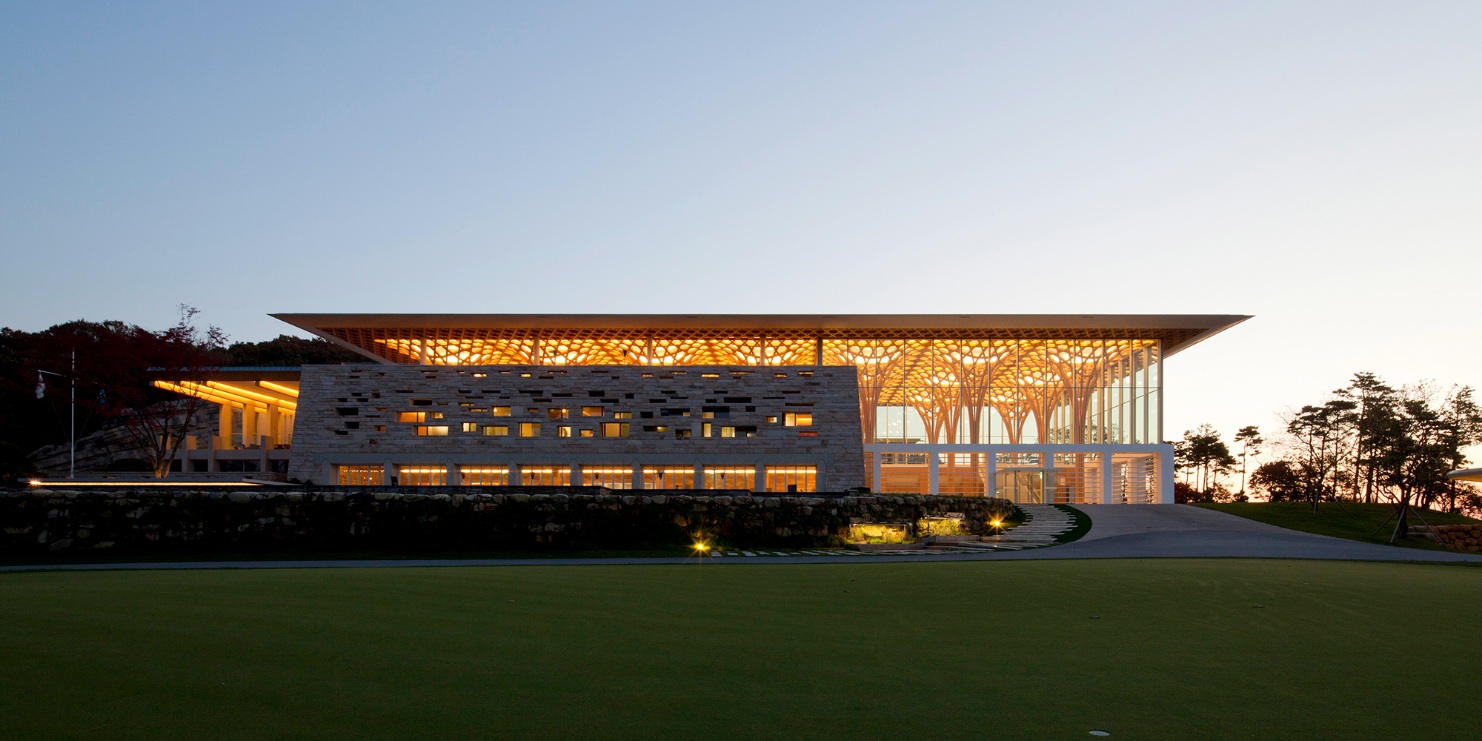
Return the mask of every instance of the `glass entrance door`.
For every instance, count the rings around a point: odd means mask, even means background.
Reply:
[[[1044,504],[1044,471],[1036,469],[1011,469],[995,471],[995,496],[1009,500],[1017,504]]]

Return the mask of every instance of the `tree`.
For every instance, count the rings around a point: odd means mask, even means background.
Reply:
[[[1482,440],[1482,413],[1472,400],[1472,390],[1468,387],[1454,388],[1438,401],[1432,388],[1424,384],[1405,389],[1396,406],[1394,416],[1378,438],[1382,452],[1375,460],[1376,482],[1393,489],[1393,498],[1398,505],[1397,524],[1392,540],[1405,537],[1412,503],[1427,510],[1445,498],[1448,511],[1456,508],[1456,484],[1445,477],[1448,471],[1465,466],[1466,458],[1461,450]]]
[[[1355,496],[1361,482],[1364,502],[1372,502],[1375,479],[1375,458],[1377,449],[1382,443],[1385,430],[1393,424],[1396,390],[1380,381],[1373,373],[1362,372],[1354,375],[1349,387],[1336,392],[1340,397],[1353,401],[1356,410],[1352,420],[1355,428],[1354,480]]]
[[[206,402],[196,397],[162,390],[152,385],[156,379],[174,382],[205,382],[205,373],[215,366],[226,336],[215,326],[196,327],[197,309],[181,305],[177,325],[157,333],[135,327],[104,347],[104,355],[114,362],[113,370],[97,376],[100,392],[95,399],[86,399],[86,404],[123,425],[157,478],[164,478],[191,429],[195,415]]]
[[[1239,496],[1243,501],[1246,497],[1246,488],[1248,457],[1252,454],[1259,455],[1262,446],[1265,442],[1256,426],[1244,426],[1234,435],[1234,441],[1241,446],[1241,483],[1239,491]]]
[[[275,367],[366,362],[367,358],[329,341],[319,338],[306,339],[287,335],[279,335],[276,339],[255,343],[237,342],[226,348],[223,364],[239,366],[266,366]]]
[[[1302,476],[1291,462],[1284,460],[1278,460],[1262,464],[1251,474],[1250,483],[1253,488],[1265,491],[1270,502],[1289,502],[1301,501],[1307,497]]]
[[[1330,493],[1328,478],[1335,473],[1343,446],[1347,442],[1348,424],[1356,404],[1346,399],[1333,399],[1320,406],[1306,405],[1288,417],[1286,430],[1291,440],[1291,447],[1295,455],[1296,470],[1301,477],[1304,496],[1311,504],[1312,511],[1317,513],[1320,502]]]
[[[1213,490],[1213,486],[1218,483],[1218,477],[1233,468],[1235,460],[1215,429],[1210,425],[1204,424],[1193,430],[1186,431],[1183,438],[1175,448],[1176,457],[1181,452],[1184,467],[1192,469],[1197,472],[1198,491],[1207,495]]]

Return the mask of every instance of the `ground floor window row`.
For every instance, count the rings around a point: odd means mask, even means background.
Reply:
[[[493,465],[429,465],[425,464],[375,465],[341,465],[336,467],[338,484],[344,486],[378,486],[383,485],[420,486],[598,486],[614,489],[662,490],[667,489],[744,490],[784,493],[817,491],[817,466],[803,465],[763,466],[726,465],[718,466],[688,465],[570,465],[537,463],[517,466]]]

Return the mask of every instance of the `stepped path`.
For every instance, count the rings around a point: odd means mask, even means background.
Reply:
[[[1058,537],[1074,528],[1075,521],[1072,515],[1057,507],[1045,505],[1017,505],[1026,516],[1023,523],[1000,534],[981,538],[941,538],[927,547],[932,552],[952,552],[959,553],[989,551],[1013,551],[1054,545]]]

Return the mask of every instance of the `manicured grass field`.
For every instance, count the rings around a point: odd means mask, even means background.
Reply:
[[[1388,544],[1396,523],[1390,517],[1395,511],[1390,504],[1323,503],[1316,514],[1312,512],[1310,504],[1305,502],[1274,502],[1270,503],[1207,503],[1196,505],[1290,529],[1341,538],[1366,542]],[[1422,519],[1432,525],[1479,522],[1464,516],[1426,510],[1411,513],[1409,521],[1411,525],[1422,525]],[[1439,543],[1416,536],[1397,541],[1396,545],[1438,550],[1446,550]]]
[[[1482,569],[1461,566],[1242,560],[1128,560],[734,566],[644,566],[0,573],[0,738],[223,738],[227,739],[528,738],[588,739],[1088,738],[1093,728],[1127,739],[1472,737],[1476,730],[1474,695],[1482,651],[1473,633],[1482,622]]]

